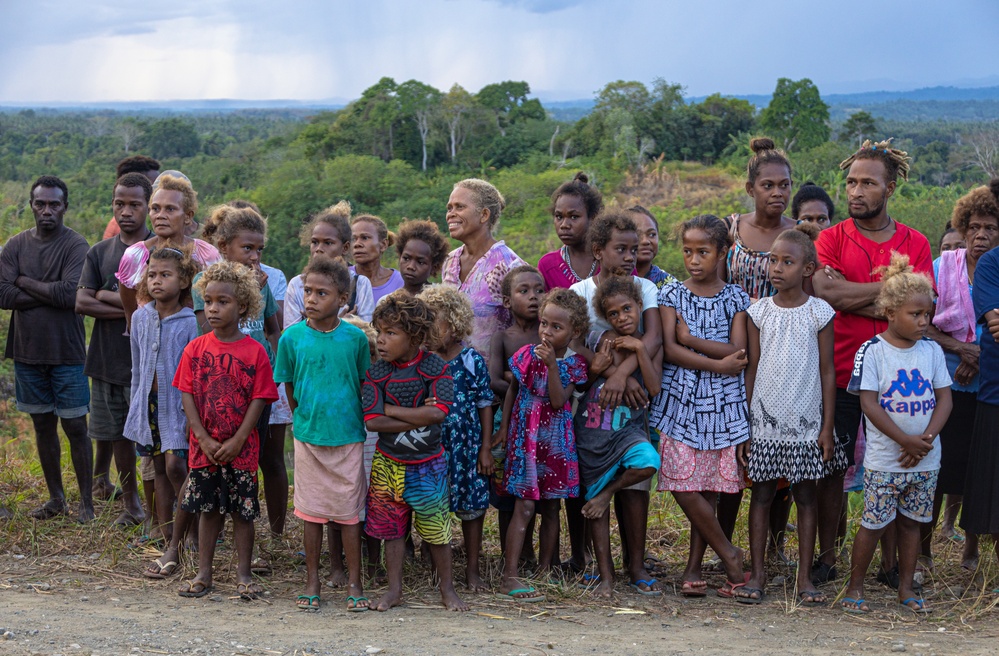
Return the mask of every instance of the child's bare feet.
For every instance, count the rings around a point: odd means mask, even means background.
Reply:
[[[612,582],[605,580],[601,577],[600,581],[595,587],[590,590],[590,594],[597,597],[605,598],[609,598],[613,596],[613,586]]]
[[[381,596],[373,607],[375,611],[384,612],[403,603],[403,599],[401,590],[395,590],[389,589],[385,594]]]
[[[486,591],[490,588],[482,581],[478,572],[470,571],[466,571],[466,587],[471,592],[481,592]]]
[[[442,601],[447,610],[463,612],[469,610],[469,606],[459,597],[453,587],[454,586],[441,586],[441,591]]]
[[[97,518],[92,503],[81,501],[78,508],[78,523],[87,523]]]
[[[122,493],[122,489],[117,487],[106,478],[101,478],[92,486],[92,493],[94,498],[103,501],[113,501],[120,497]]]
[[[342,567],[333,569],[326,584],[329,587],[336,589],[342,588],[348,584],[348,578],[344,569]]]
[[[594,520],[603,516],[609,507],[611,496],[602,492],[582,506],[581,513],[586,519]]]

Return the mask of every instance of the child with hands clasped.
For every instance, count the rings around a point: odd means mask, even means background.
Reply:
[[[369,368],[362,389],[362,408],[367,429],[380,433],[373,461],[367,501],[365,531],[370,536],[385,541],[385,558],[388,576],[388,589],[373,608],[383,612],[402,603],[402,572],[409,519],[425,544],[429,544],[434,568],[439,578],[442,601],[448,610],[465,612],[469,608],[458,596],[453,586],[451,548],[451,523],[449,509],[448,467],[441,444],[441,425],[450,411],[453,400],[453,383],[445,361],[420,347],[429,337],[435,321],[434,312],[421,300],[399,290],[383,298],[375,310],[372,321],[378,333],[376,344],[380,359]]]
[[[170,545],[144,572],[144,576],[153,579],[163,579],[175,574],[180,562],[180,547],[189,526],[190,516],[175,500],[183,498],[188,472],[188,440],[180,392],[171,385],[185,347],[198,336],[197,323],[193,310],[185,305],[191,302],[191,285],[198,268],[186,246],[184,250],[168,246],[150,251],[144,278],[138,284],[136,291],[140,305],[132,317],[130,344],[132,358],[131,397],[123,435],[135,442],[138,455],[152,457],[155,472],[155,518],[164,529]]]
[[[586,390],[586,396],[580,402],[573,422],[586,503],[582,508],[582,515],[589,520],[599,573],[599,582],[594,593],[609,597],[613,590],[614,574],[609,532],[610,502],[613,497],[651,478],[660,466],[658,453],[649,440],[647,409],[643,406],[633,409],[623,405],[613,408],[602,408],[598,399],[604,381],[603,372],[632,354],[638,358],[639,371],[636,375],[646,389],[658,389],[661,379],[661,348],[650,356],[640,337],[642,293],[637,279],[630,275],[608,277],[598,288],[593,303],[598,315],[612,327],[601,336],[590,366],[588,383],[579,387]],[[621,529],[627,534],[621,547],[629,552],[625,560],[633,589],[644,595],[659,595],[662,591],[656,579],[650,576],[644,566],[647,503],[621,503],[620,512],[629,514]]]
[[[706,583],[700,574],[706,546],[710,545],[720,559],[728,579],[717,594],[731,599],[744,584],[742,551],[731,544],[715,515],[718,493],[740,492],[744,482],[736,455],[736,446],[749,439],[749,424],[742,373],[746,366],[746,311],[751,302],[740,286],[725,283],[719,276],[719,263],[730,245],[727,226],[714,215],[700,215],[679,226],[684,264],[691,277],[681,283],[666,284],[659,293],[665,359],[661,388],[652,408],[651,423],[660,434],[661,464],[658,490],[670,491],[691,523],[689,556],[682,578],[681,595],[700,598],[706,595]]]
[[[798,513],[799,559],[797,570],[798,598],[803,604],[826,604],[825,596],[816,590],[811,580],[817,521],[816,481],[824,477],[825,463],[832,458],[835,393],[833,359],[833,309],[824,301],[803,292],[802,281],[813,274],[818,264],[814,240],[820,229],[809,223],[779,234],[771,248],[769,258],[769,282],[777,291],[776,296],[766,297],[749,307],[748,340],[749,362],[745,376],[750,415],[751,442],[739,444],[740,462],[748,468],[748,475],[753,484],[749,520],[752,572],[748,583],[737,592],[737,602],[758,603],[764,598],[766,549],[768,540],[770,511],[781,477],[790,483]]]
[[[252,270],[240,264],[226,261],[213,265],[200,278],[196,288],[204,300],[204,311],[212,331],[194,340],[185,348],[173,382],[182,393],[182,403],[190,431],[189,482],[181,507],[187,512],[200,513],[199,536],[199,564],[197,576],[178,591],[181,597],[203,597],[213,589],[212,567],[217,538],[226,514],[233,520],[237,558],[237,593],[245,599],[255,599],[264,589],[251,578],[250,565],[254,539],[253,521],[259,516],[257,472],[259,465],[259,441],[256,426],[265,405],[278,399],[269,359],[263,346],[240,330],[240,323],[261,314],[261,297],[258,281]]]
[[[275,369],[275,381],[285,383],[294,418],[295,454],[295,515],[303,520],[307,576],[305,593],[296,599],[299,610],[316,611],[320,606],[319,564],[324,528],[331,521],[338,525],[349,572],[347,612],[366,611],[369,604],[363,590],[361,559],[361,525],[367,490],[363,453],[366,434],[359,402],[361,385],[370,362],[367,338],[362,330],[341,320],[338,315],[341,306],[345,303],[351,276],[343,262],[314,257],[302,273],[306,320],[289,328],[281,337]],[[339,548],[331,550],[332,558],[340,560]]]
[[[542,515],[539,555],[543,567],[553,562],[559,534],[559,499],[579,497],[579,470],[572,424],[570,402],[575,386],[587,380],[587,364],[583,357],[569,350],[569,343],[585,333],[589,325],[585,301],[573,292],[560,287],[548,293],[540,304],[539,345],[526,345],[509,358],[513,379],[504,400],[501,434],[506,435],[507,449],[503,480],[505,492],[516,497],[515,510],[506,538],[504,574],[500,590],[504,598],[530,602],[544,601],[545,597],[532,586],[524,586],[518,579],[518,565],[527,525],[538,507]]]
[[[848,391],[859,395],[867,426],[867,449],[864,462],[864,509],[853,547],[850,579],[841,606],[850,613],[867,613],[870,609],[864,599],[864,579],[876,546],[886,527],[895,521],[898,547],[899,580],[898,593],[901,606],[916,613],[928,613],[929,609],[913,590],[913,579],[920,542],[920,523],[932,522],[932,508],[940,462],[939,434],[952,410],[950,379],[942,348],[925,336],[934,310],[934,291],[931,279],[913,272],[907,256],[894,254],[882,277],[882,288],[875,307],[888,321],[888,329],[863,344],[857,352]]]
[[[479,560],[484,517],[489,504],[489,481],[495,465],[491,451],[494,395],[490,387],[490,380],[485,359],[472,347],[463,346],[462,341],[472,332],[473,312],[469,299],[454,287],[447,285],[433,285],[424,289],[419,296],[436,314],[436,322],[428,343],[432,351],[446,361],[454,386],[454,402],[442,425],[442,441],[447,459],[450,487],[450,509],[461,521],[467,560],[466,585],[470,591],[481,591],[487,588],[481,578]]]

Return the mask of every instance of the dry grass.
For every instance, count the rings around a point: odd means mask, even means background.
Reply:
[[[12,418],[2,422],[4,436],[0,445],[0,503],[16,510],[13,519],[0,523],[0,553],[14,557],[0,560],[0,581],[37,583],[36,592],[45,593],[49,584],[80,585],[79,580],[97,581],[108,587],[139,590],[158,585],[170,585],[194,575],[197,566],[190,553],[183,556],[180,574],[163,583],[143,578],[142,572],[161,552],[152,546],[130,546],[142,533],[142,528],[125,529],[111,525],[119,510],[111,503],[98,503],[98,520],[82,526],[66,516],[43,522],[33,521],[27,513],[47,499],[31,441],[23,437],[24,422]],[[539,577],[531,582],[548,596],[548,602],[535,610],[515,604],[518,614],[558,609],[561,617],[579,608],[644,607],[656,606],[660,612],[679,613],[687,600],[675,596],[687,554],[689,526],[669,494],[652,495],[648,550],[663,562],[665,594],[661,599],[632,594],[623,575],[618,578],[616,602],[603,601],[576,587],[574,580],[562,581]],[[935,543],[936,569],[927,575],[924,595],[935,611],[926,620],[932,623],[964,624],[994,613],[999,597],[992,593],[999,574],[989,542],[983,541],[982,565],[974,577],[959,567],[961,546],[941,538]],[[279,541],[264,541],[268,531],[264,517],[257,522],[258,543],[273,565],[273,574],[262,580],[273,595],[280,597],[297,595],[304,582],[303,560],[295,553],[302,549],[302,523],[289,514],[289,530]],[[867,595],[876,611],[867,617],[847,616],[860,623],[916,623],[918,617],[898,607],[894,592],[874,582],[873,575],[868,578]],[[784,613],[818,612],[797,606],[793,569],[769,567],[768,608]],[[405,590],[409,607],[438,607],[439,598],[419,557],[406,565]],[[502,568],[495,512],[487,515],[484,540],[483,578],[497,588]],[[226,587],[235,579],[235,554],[228,536],[216,554],[216,580]],[[486,595],[474,596],[475,610],[488,614],[509,615],[511,603]],[[72,469],[67,464],[63,472],[71,507],[77,497]],[[455,579],[463,580],[465,560],[460,543],[455,546]],[[743,513],[736,530],[735,542],[745,546],[749,541]],[[725,581],[722,574],[707,574],[710,587],[718,587]],[[793,558],[796,548],[796,534],[788,534],[787,553]],[[731,607],[732,602],[710,597],[700,603]],[[830,600],[843,592],[831,585],[824,588]],[[568,557],[568,542],[563,536],[562,555]],[[849,566],[845,557],[838,563],[841,573]],[[620,553],[616,534],[612,539],[615,555]],[[851,526],[856,524],[857,507],[852,509]],[[460,542],[461,532],[455,523],[455,542]],[[324,556],[323,569],[328,570],[328,556]]]

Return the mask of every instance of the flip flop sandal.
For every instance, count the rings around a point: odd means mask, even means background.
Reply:
[[[213,585],[207,585],[201,581],[186,581],[187,590],[179,590],[177,595],[187,598],[201,598],[213,591]]]
[[[310,612],[314,613],[319,611],[321,600],[319,595],[298,595],[296,599],[296,606],[297,610],[305,612]],[[307,604],[297,603],[302,600],[307,600]]]
[[[546,598],[544,594],[540,593],[532,586],[525,588],[520,588],[514,589],[507,593],[497,593],[495,597],[509,601],[531,603],[545,602]],[[531,595],[524,597],[516,597],[520,594],[526,594]]]
[[[165,579],[173,575],[177,570],[179,563],[175,561],[170,561],[163,563],[161,559],[154,560],[152,565],[143,572],[143,576],[147,578],[160,580]]]
[[[639,594],[645,596],[661,596],[664,592],[660,589],[653,589],[653,586],[658,583],[657,579],[654,578],[650,579],[639,579],[629,585]],[[643,586],[648,589],[644,590],[642,588]]]
[[[901,600],[899,605],[916,614],[928,614],[932,612],[932,609],[926,607],[923,599],[919,599],[914,597],[911,597],[902,601]],[[916,603],[916,608],[909,605],[910,603]]]
[[[798,592],[799,604],[805,606],[824,606],[827,602],[825,595],[816,590],[807,590]],[[805,601],[806,596],[811,600]]]
[[[580,581],[575,584],[578,589],[589,590],[597,586],[601,581],[600,574],[583,573]]]
[[[765,594],[764,590],[743,585],[740,590],[746,595],[735,594],[735,592],[733,597],[736,602],[747,605],[759,605],[765,600]],[[755,594],[759,593],[759,597],[749,596]]]
[[[250,570],[252,574],[261,575],[270,575],[272,572],[272,568],[269,562],[261,557],[251,561]]]
[[[707,596],[707,586],[706,582],[702,581],[693,582],[689,581],[682,581],[680,592],[682,596],[692,598],[702,598]],[[703,585],[693,585],[696,583],[703,583]]]
[[[264,591],[262,587],[255,583],[237,583],[236,591],[240,598],[247,601],[252,601],[257,599]]]
[[[746,572],[743,581],[736,583],[726,580],[724,585],[715,592],[720,597],[732,599],[735,598],[735,591],[740,588],[745,587],[750,577],[750,573]]]
[[[358,604],[362,601],[370,603],[369,598],[362,596],[357,597],[353,596],[349,596],[345,599],[348,603],[346,609],[349,612],[365,612],[369,610],[371,606],[361,606]]]
[[[871,612],[870,608],[866,609],[862,607],[866,602],[864,598],[858,599],[844,597],[841,601],[841,607],[844,612],[851,614],[863,615]]]

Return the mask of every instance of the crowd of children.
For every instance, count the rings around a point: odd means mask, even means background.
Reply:
[[[193,188],[182,176],[162,176],[154,191],[124,177],[116,184],[145,189],[154,233],[124,250],[117,274],[131,348],[131,383],[123,434],[149,463],[155,502],[148,510],[166,548],[144,574],[162,580],[177,572],[185,544],[197,548],[198,572],[178,593],[199,598],[213,590],[212,560],[226,516],[232,521],[238,595],[251,600],[264,591],[254,574],[269,571],[264,546],[254,560],[254,522],[259,515],[257,472],[261,470],[271,534],[281,534],[288,506],[283,431],[274,431],[270,405],[284,398],[294,437],[294,515],[304,523],[305,583],[297,609],[316,612],[321,606],[320,554],[327,533],[333,565],[330,585],[347,587],[347,611],[386,610],[403,603],[403,565],[414,533],[425,548],[446,609],[467,610],[452,576],[452,516],[460,523],[466,559],[464,582],[472,593],[491,589],[481,565],[484,520],[491,505],[498,509],[503,568],[497,594],[518,603],[546,599],[531,579],[571,581],[602,597],[615,591],[610,515],[617,515],[623,569],[635,593],[663,595],[662,571],[646,551],[650,490],[669,491],[690,523],[689,550],[677,587],[688,598],[707,595],[704,560],[709,546],[726,581],[716,593],[747,604],[764,601],[773,508],[782,494],[797,507],[798,551],[795,592],[801,604],[829,604],[818,586],[831,576],[815,545],[822,514],[822,483],[846,471],[848,447],[833,411],[840,402],[834,359],[854,362],[845,391],[857,396],[865,423],[864,505],[842,609],[868,613],[863,584],[880,537],[892,530],[898,545],[881,562],[897,557],[899,603],[915,612],[929,612],[915,579],[921,525],[934,520],[935,486],[941,459],[940,435],[951,413],[951,376],[940,345],[926,338],[934,315],[935,282],[901,251],[887,254],[873,290],[853,292],[851,305],[827,290],[843,277],[818,250],[821,221],[782,219],[790,193],[790,165],[768,140],[755,140],[747,187],[758,211],[726,220],[701,214],[677,226],[686,278],[681,283],[653,263],[659,249],[659,222],[645,207],[605,211],[599,194],[581,174],[555,191],[550,209],[562,247],[530,267],[490,237],[504,201],[490,184],[475,179],[459,182],[448,204],[448,227],[465,245],[448,258],[448,241],[432,221],[405,221],[394,235],[379,216],[352,216],[346,201],[317,213],[301,229],[309,263],[289,282],[280,307],[261,263],[268,222],[251,202],[214,207],[198,240],[184,233],[197,207]],[[752,488],[748,516],[751,569],[719,510],[719,499],[748,487]],[[851,354],[840,354],[834,335],[847,311],[882,321]],[[904,154],[877,143],[848,160],[848,187],[863,184],[865,162],[904,163]],[[387,588],[377,601],[366,598],[365,579],[379,587],[382,548]],[[559,559],[563,503],[572,558]],[[878,218],[851,200],[851,222]],[[399,270],[383,267],[382,255],[395,244]],[[794,210],[823,204],[829,197],[810,193]],[[752,250],[755,231],[766,234],[767,251]],[[537,559],[534,555],[534,516],[540,515]],[[445,284],[429,284],[444,269]],[[477,246],[482,260],[466,260]],[[122,234],[138,230],[125,220]]]

